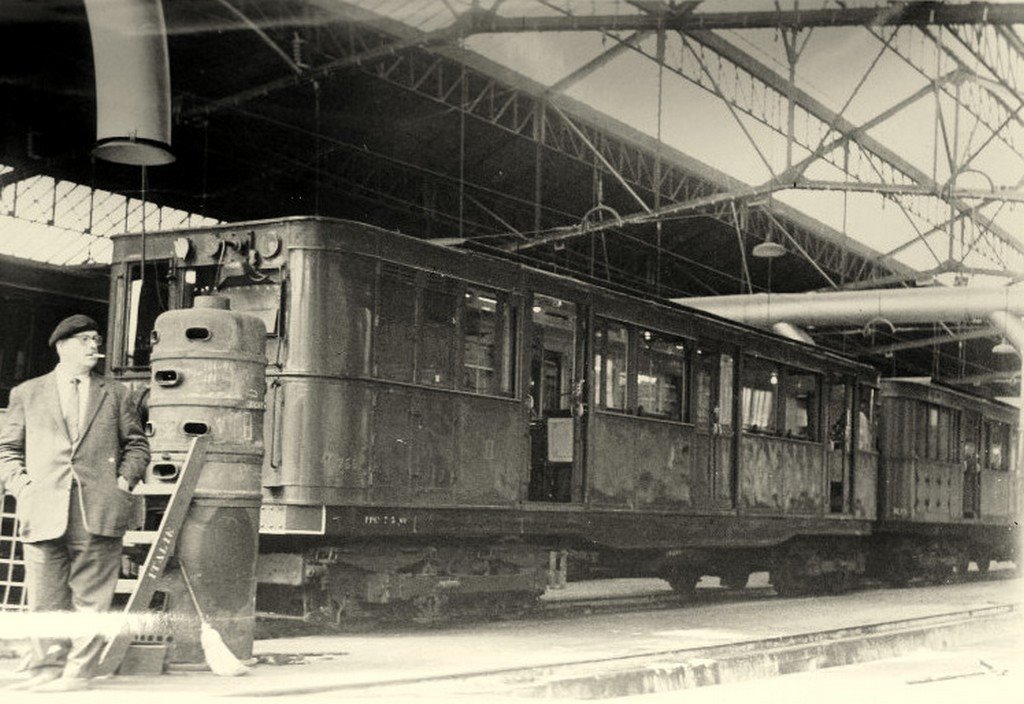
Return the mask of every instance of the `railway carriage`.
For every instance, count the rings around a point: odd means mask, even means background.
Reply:
[[[971,396],[922,378],[886,379],[881,388],[881,419],[879,434],[881,453],[879,511],[872,538],[873,573],[898,584],[915,577],[945,578],[953,571],[965,573],[971,560],[984,572],[992,560],[1015,560],[1018,546],[1021,485],[1016,457],[1018,410],[1001,403]]]
[[[306,612],[405,601],[427,608],[452,595],[495,593],[534,596],[564,567],[565,550],[585,553],[607,574],[663,576],[685,593],[705,574],[720,575],[726,584],[745,583],[749,571],[771,569],[779,590],[797,592],[825,582],[844,584],[864,571],[863,541],[875,519],[877,460],[873,439],[877,384],[874,370],[834,354],[678,306],[645,300],[480,254],[462,252],[354,222],[299,218],[115,238],[107,362],[115,376],[144,386],[150,379],[150,333],[157,315],[213,291],[230,299],[232,308],[262,317],[269,333],[265,427],[251,429],[250,442],[265,446],[261,524],[261,598],[294,599]]]

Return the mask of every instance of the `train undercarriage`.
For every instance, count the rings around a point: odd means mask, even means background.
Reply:
[[[982,540],[963,533],[943,538],[923,530],[917,534],[878,534],[871,536],[799,536],[778,545],[724,549],[614,550],[576,544],[533,544],[521,541],[436,544],[370,540],[337,546],[323,546],[261,554],[258,569],[257,610],[330,626],[371,618],[430,624],[468,616],[489,618],[518,617],[532,610],[547,589],[564,587],[569,580],[655,576],[666,580],[682,599],[693,597],[701,577],[716,576],[722,587],[742,590],[753,572],[768,572],[776,593],[784,597],[834,594],[858,589],[867,581],[893,586],[948,583],[964,577],[973,561],[981,574],[987,571],[991,560],[1017,560],[1013,540]]]

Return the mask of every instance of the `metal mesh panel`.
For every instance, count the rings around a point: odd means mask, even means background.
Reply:
[[[0,493],[2,507],[0,507],[0,611],[17,611],[26,609],[26,591],[24,587],[24,562],[21,542],[17,538],[17,523],[15,515],[15,502],[13,497]]]

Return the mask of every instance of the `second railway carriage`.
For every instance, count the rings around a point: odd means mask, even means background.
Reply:
[[[878,519],[874,528],[872,542],[873,573],[897,583],[916,577],[943,577],[953,571],[966,572],[970,561],[976,562],[980,571],[987,571],[991,560],[1015,560],[1020,533],[1016,522],[1021,508],[1017,453],[1018,410],[1001,403],[972,396],[931,382],[928,378],[886,379],[881,386],[881,420],[879,427],[881,489]]]
[[[286,606],[334,617],[351,606],[407,602],[429,610],[450,596],[493,594],[533,596],[563,567],[565,551],[587,554],[607,574],[663,576],[684,594],[704,575],[719,575],[725,584],[742,584],[750,571],[768,570],[781,593],[847,585],[864,573],[876,504],[879,459],[874,436],[879,396],[875,370],[829,352],[681,307],[637,298],[481,254],[458,251],[359,223],[315,218],[292,218],[114,239],[108,362],[115,376],[143,386],[150,379],[150,330],[161,311],[190,306],[195,296],[213,291],[266,322],[268,363],[265,427],[251,429],[251,443],[263,446],[260,574],[262,609]]]

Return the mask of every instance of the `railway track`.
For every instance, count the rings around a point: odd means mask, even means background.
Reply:
[[[473,669],[472,660],[438,674],[340,681],[316,681],[260,691],[261,696],[325,695],[345,691],[376,696],[477,696],[501,693],[539,697],[600,698],[688,688],[752,679],[897,656],[922,647],[946,647],[982,636],[989,638],[1019,630],[1023,617],[1021,604],[1002,603],[911,618],[881,621],[710,645],[657,648],[605,657],[590,657],[536,665]]]

